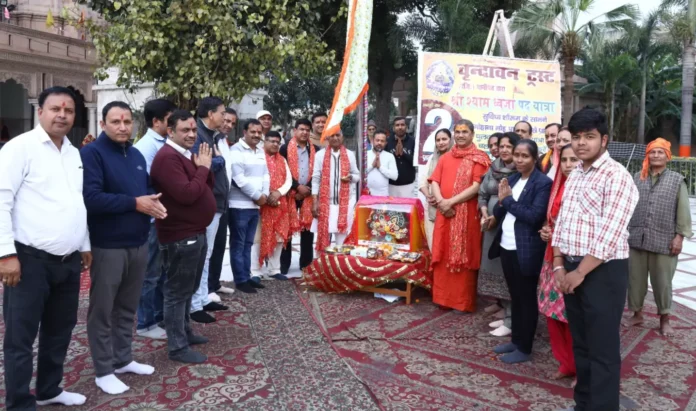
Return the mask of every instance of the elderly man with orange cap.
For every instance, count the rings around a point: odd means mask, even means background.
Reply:
[[[629,244],[630,248],[629,265],[628,308],[635,313],[629,321],[629,325],[637,325],[643,322],[643,304],[647,291],[649,275],[660,321],[660,333],[667,337],[672,336],[674,331],[669,322],[672,299],[672,280],[676,269],[678,256],[681,252],[684,237],[692,237],[692,226],[687,188],[682,175],[667,169],[667,164],[671,159],[671,144],[663,138],[659,138],[648,144],[642,170],[633,177],[640,195],[639,201],[629,224]]]

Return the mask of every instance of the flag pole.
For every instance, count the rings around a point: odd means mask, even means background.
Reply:
[[[365,195],[369,194],[367,187],[367,156],[368,150],[367,143],[368,139],[367,132],[368,102],[367,93],[363,94],[362,102],[357,106],[356,121],[356,133],[358,145],[358,153],[360,161],[361,174],[361,178],[358,190],[359,196]]]

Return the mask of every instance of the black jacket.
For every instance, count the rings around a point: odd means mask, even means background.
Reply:
[[[545,221],[552,183],[551,179],[535,168],[517,201],[510,195],[494,207],[494,217],[498,223],[498,228],[493,242],[488,253],[489,259],[498,258],[500,254],[503,222],[509,212],[517,218],[514,226],[517,257],[523,273],[530,276],[539,275],[540,273],[547,244],[541,238],[539,232]],[[511,188],[520,180],[521,174],[516,173],[509,177],[508,181]]]
[[[213,193],[215,197],[217,209],[217,213],[225,213],[228,208],[228,202],[230,187],[230,182],[227,173],[227,167],[224,156],[217,156],[213,151],[213,159],[211,169],[214,175],[214,186]],[[197,120],[197,139],[191,150],[192,153],[198,154],[200,144],[207,143],[211,148],[216,147],[219,141],[226,137],[221,133],[208,129],[200,118]]]
[[[288,159],[287,155],[288,145],[286,142],[285,144],[283,144],[279,150],[280,155],[286,159],[287,160]],[[300,185],[298,181],[297,180],[293,178],[292,181],[291,189],[295,189]],[[309,180],[307,184],[307,186],[311,188],[311,181],[312,177],[313,176],[309,175]],[[315,152],[317,152],[321,150],[321,148],[315,145],[314,144]],[[310,156],[310,150],[307,150],[307,154],[306,154],[309,159]],[[311,144],[308,140],[308,145]],[[310,169],[312,165],[310,163]]]
[[[406,134],[403,140],[403,153],[401,157],[396,155],[397,138],[393,135],[388,138],[386,150],[395,156],[398,172],[398,178],[395,180],[390,180],[390,185],[402,186],[414,183],[416,179],[416,168],[413,164],[413,159],[415,148],[415,138],[409,134]]]

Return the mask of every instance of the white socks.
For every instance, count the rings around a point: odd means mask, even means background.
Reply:
[[[95,382],[98,387],[108,394],[115,395],[124,393],[126,391],[130,388],[126,385],[113,374],[108,375],[103,377],[99,377],[95,378]]]
[[[133,361],[125,366],[119,369],[115,370],[115,374],[132,373],[142,375],[149,375],[153,374],[155,369],[152,366],[138,363]]]
[[[42,406],[54,404],[61,404],[66,406],[83,405],[86,401],[86,397],[80,394],[63,391],[62,393],[55,397],[51,399],[40,401],[35,401],[38,405]]]
[[[110,374],[103,377],[99,377],[95,378],[95,382],[98,387],[108,394],[115,395],[123,393],[130,389],[130,388],[113,374]],[[125,366],[114,371],[116,374],[131,373],[142,375],[151,375],[154,371],[154,367],[133,361]]]

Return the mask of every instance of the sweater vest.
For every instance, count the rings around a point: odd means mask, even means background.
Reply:
[[[685,179],[682,175],[666,169],[658,178],[653,186],[651,175],[644,181],[640,179],[640,173],[634,174],[634,180],[639,192],[640,198],[628,227],[629,231],[629,246],[632,248],[666,255],[670,255],[670,245],[676,234],[676,223],[677,201],[681,183]]]

